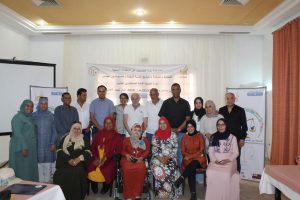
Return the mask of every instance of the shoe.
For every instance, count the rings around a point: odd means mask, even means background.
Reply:
[[[103,185],[103,186],[100,193],[102,194],[106,194],[110,188],[111,184],[108,184],[104,182]]]
[[[190,200],[197,200],[196,192],[193,192],[192,191]]]
[[[185,177],[181,176],[174,182],[174,186],[177,188],[179,188],[179,186],[183,183],[184,179],[184,178]]]
[[[98,183],[94,182],[91,182],[91,188],[94,194],[97,194],[98,192]]]

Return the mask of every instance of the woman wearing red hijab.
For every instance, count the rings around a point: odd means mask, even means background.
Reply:
[[[159,119],[159,127],[152,139],[152,164],[151,166],[155,180],[155,191],[157,191],[158,198],[165,198],[174,199],[178,197],[181,192],[181,188],[176,188],[175,191],[172,187],[175,181],[179,176],[177,161],[177,147],[178,149],[177,137],[175,133],[171,131],[171,127],[168,121],[164,116]]]
[[[88,174],[88,177],[91,182],[91,187],[94,193],[98,193],[98,187],[97,182],[103,182],[103,187],[100,194],[105,194],[108,190],[116,175],[116,165],[113,159],[113,155],[121,153],[122,149],[122,139],[115,129],[115,120],[111,117],[106,117],[104,121],[104,128],[96,133],[92,143],[91,150],[93,156],[87,170]]]

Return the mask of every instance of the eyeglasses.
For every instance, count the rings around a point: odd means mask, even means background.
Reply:
[[[211,108],[212,106],[210,104],[209,106],[205,106],[205,108]]]
[[[225,124],[217,124],[217,126],[225,126]]]

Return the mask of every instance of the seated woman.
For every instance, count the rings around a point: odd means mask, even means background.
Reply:
[[[207,188],[205,200],[210,200],[220,199],[224,200],[239,200],[239,182],[240,178],[237,169],[237,164],[236,159],[239,154],[238,148],[237,141],[236,137],[229,132],[226,127],[225,119],[223,117],[217,121],[217,132],[211,136],[211,143],[209,149],[210,162],[207,169]]]
[[[91,149],[93,157],[92,157],[91,161],[88,166],[87,173],[88,171],[88,178],[91,182],[91,187],[94,193],[98,193],[98,182],[102,182],[103,186],[100,194],[105,194],[109,190],[110,186],[114,179],[116,175],[116,164],[113,159],[113,155],[121,153],[122,147],[122,138],[115,129],[115,120],[111,117],[106,117],[104,120],[104,128],[96,133],[92,143]]]
[[[150,151],[150,144],[147,139],[142,137],[142,127],[138,124],[134,124],[131,130],[132,131],[132,135],[124,140],[123,145],[121,164],[123,175],[123,188],[124,198],[128,200],[131,199],[140,199],[143,191],[143,187],[146,175],[146,166],[144,160],[148,155]]]
[[[67,200],[80,200],[84,199],[87,190],[86,171],[86,167],[91,157],[91,153],[89,149],[89,143],[83,139],[83,135],[81,134],[82,128],[80,123],[76,123],[72,125],[69,134],[62,138],[59,144],[57,152],[56,169],[53,179],[54,184],[58,184],[61,188]]]
[[[158,198],[167,198],[174,199],[178,197],[181,192],[181,188],[173,189],[172,187],[175,181],[179,177],[179,173],[177,163],[177,150],[178,146],[177,139],[177,135],[171,131],[171,127],[168,121],[164,116],[159,119],[159,127],[152,139],[152,157],[151,166],[153,173],[155,181],[155,191],[157,192]]]
[[[182,167],[183,167],[183,171],[182,175],[178,178],[174,184],[177,189],[187,176],[188,177],[188,181],[191,194],[191,196],[190,200],[195,200],[197,199],[196,194],[196,169],[199,168],[206,168],[207,166],[207,161],[204,153],[205,147],[205,143],[203,137],[200,133],[197,132],[196,127],[196,123],[194,120],[191,120],[187,121],[187,134],[183,136],[182,143],[181,141],[181,146],[183,158]]]

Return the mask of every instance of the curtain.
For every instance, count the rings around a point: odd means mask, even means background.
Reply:
[[[284,165],[295,164],[295,156],[300,154],[300,78],[300,16],[273,33],[273,93],[272,100],[273,98],[272,131],[273,129],[272,137],[271,160],[271,164]]]

